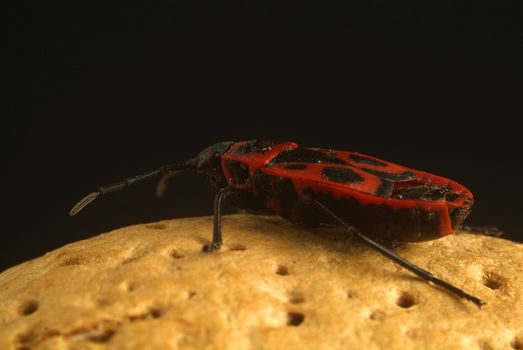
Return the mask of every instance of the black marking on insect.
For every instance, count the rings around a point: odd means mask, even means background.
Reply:
[[[394,186],[393,182],[383,179],[381,179],[381,183],[380,185],[375,192],[376,196],[378,196],[386,198],[390,198],[393,192]]]
[[[308,167],[304,164],[290,164],[285,166],[286,169],[297,170],[302,170],[307,168]]]
[[[410,171],[406,171],[401,173],[390,173],[382,171],[374,170],[376,169],[363,168],[363,170],[369,173],[391,182],[401,182],[416,179],[416,175]]]
[[[364,179],[354,171],[350,168],[330,167],[324,167],[322,170],[324,176],[329,180],[338,183],[354,183],[363,181]]]
[[[270,161],[270,165],[298,162],[305,163],[319,163],[342,164],[346,164],[348,163],[338,158],[336,154],[331,152],[323,152],[315,149],[305,148],[297,148],[284,151]]]
[[[349,157],[352,160],[358,163],[366,165],[370,165],[382,167],[387,167],[388,165],[387,163],[371,158],[364,156],[360,154],[350,154]]]

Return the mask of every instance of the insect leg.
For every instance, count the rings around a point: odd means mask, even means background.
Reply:
[[[213,229],[213,234],[211,244],[204,245],[202,250],[205,252],[211,252],[219,250],[222,244],[221,225],[221,210],[222,200],[228,193],[229,189],[221,189],[216,195],[214,199],[214,206]]]
[[[350,226],[319,201],[313,199],[309,199],[316,207],[344,226],[346,230],[350,230],[366,243],[382,254],[420,277],[446,289],[458,296],[467,299],[480,307],[485,303],[478,298],[469,294],[462,290],[446,282],[435,277],[431,273],[408,261],[399,256],[393,251],[387,248],[368,237],[355,228]]]

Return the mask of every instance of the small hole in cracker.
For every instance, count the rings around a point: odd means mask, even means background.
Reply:
[[[26,316],[32,314],[38,310],[39,306],[39,302],[37,300],[31,299],[33,300],[29,300],[22,304],[20,309],[20,313],[22,316]]]
[[[276,274],[283,276],[289,275],[289,270],[287,266],[283,265],[278,265],[278,266],[276,270]]]
[[[483,284],[487,287],[494,290],[500,289],[505,283],[505,279],[500,275],[491,271],[485,271],[483,278]]]
[[[288,312],[287,319],[287,325],[292,326],[298,326],[303,323],[305,316],[303,313],[297,312]]]
[[[410,293],[406,292],[402,292],[398,298],[396,302],[397,305],[403,308],[409,308],[413,306],[417,303],[416,298]]]
[[[183,258],[185,256],[181,254],[174,248],[170,251],[169,256],[175,259]]]
[[[293,304],[300,304],[305,302],[305,296],[300,292],[292,292],[289,297],[289,302]]]
[[[523,350],[523,337],[515,337],[511,342],[510,344],[513,349],[518,350]]]
[[[231,246],[230,244],[229,250],[234,251],[242,251],[246,250],[246,247],[244,245],[238,244],[232,244]]]

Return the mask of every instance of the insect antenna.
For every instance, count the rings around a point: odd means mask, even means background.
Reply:
[[[143,174],[128,178],[116,183],[101,187],[83,198],[76,204],[72,208],[69,213],[70,216],[74,216],[80,211],[100,196],[112,192],[117,191],[134,184],[162,174],[176,173],[182,170],[194,167],[194,163],[192,159],[184,163],[166,165],[154,170],[147,172]]]

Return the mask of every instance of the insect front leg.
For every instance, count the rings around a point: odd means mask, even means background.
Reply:
[[[221,189],[216,195],[214,199],[213,230],[212,240],[210,244],[205,244],[203,247],[203,252],[209,252],[218,251],[221,247],[222,243],[221,226],[221,211],[222,201],[226,196],[230,194],[230,189],[226,188],[227,189]]]
[[[383,255],[397,263],[420,277],[444,288],[458,296],[467,299],[480,307],[485,303],[478,298],[469,294],[462,290],[432,275],[429,271],[425,270],[418,266],[399,256],[393,251],[370,238],[355,228],[349,225],[323,204],[320,202],[307,195],[303,197],[302,201],[312,204],[319,210],[344,227],[346,232],[352,232],[357,235],[360,239]]]

